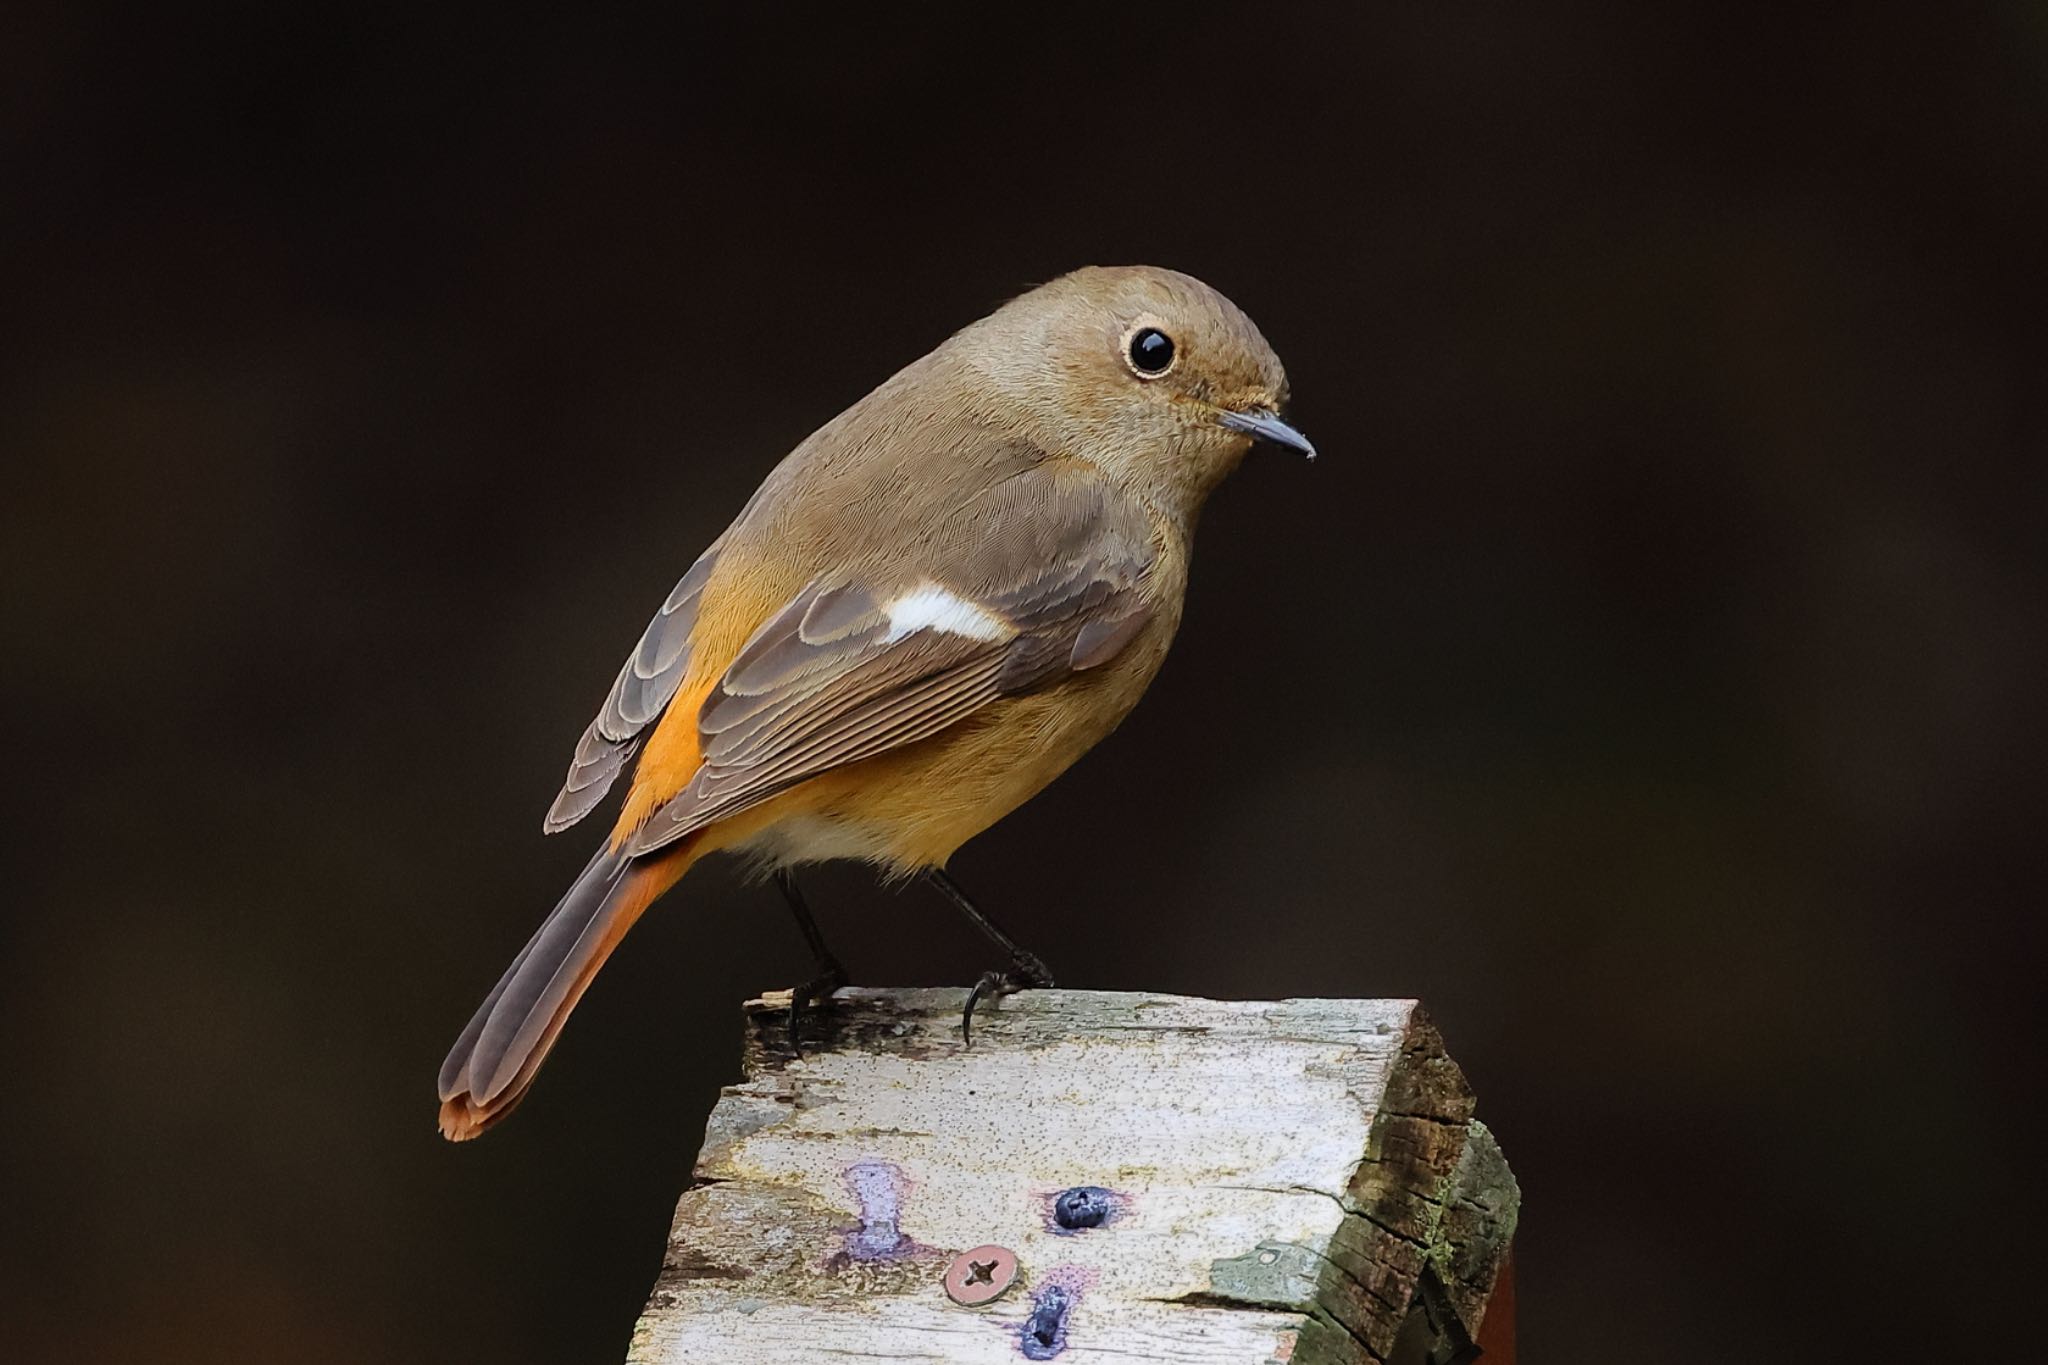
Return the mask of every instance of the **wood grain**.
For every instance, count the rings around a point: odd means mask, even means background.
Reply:
[[[743,1082],[723,1092],[677,1214],[660,1278],[628,1352],[633,1365],[871,1360],[1335,1364],[1470,1359],[1515,1223],[1520,1193],[1459,1072],[1415,1001],[1229,1002],[1129,993],[1032,991],[1007,999],[978,1022],[971,1051],[959,1041],[960,990],[846,990],[825,1018],[807,1019],[801,1057],[789,1046],[785,996],[750,1002]],[[992,1242],[1016,1252],[1019,1281],[995,1302],[971,1309],[948,1300],[939,1281],[957,1251]],[[1078,1231],[1057,1224],[1055,1196],[1089,1186],[1106,1220]]]

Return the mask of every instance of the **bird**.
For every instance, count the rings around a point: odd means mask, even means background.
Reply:
[[[1314,459],[1315,447],[1281,415],[1290,393],[1282,362],[1249,317],[1215,288],[1169,268],[1089,266],[1024,292],[915,360],[794,447],[662,601],[579,741],[543,829],[556,834],[581,822],[631,770],[612,830],[462,1031],[438,1075],[440,1132],[451,1141],[475,1138],[518,1106],[593,977],[641,914],[708,854],[727,851],[780,885],[820,970],[792,994],[792,1016],[846,981],[794,879],[798,866],[840,858],[870,863],[887,879],[922,877],[952,900],[1007,957],[969,991],[961,1025],[968,1046],[977,999],[1052,984],[1052,973],[975,904],[946,869],[956,850],[1044,788],[1125,719],[1158,672],[1181,620],[1197,517],[1210,492],[1262,441]]]

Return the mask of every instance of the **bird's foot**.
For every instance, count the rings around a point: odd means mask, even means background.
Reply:
[[[826,958],[819,963],[820,973],[810,980],[792,989],[787,1021],[788,1034],[792,1052],[798,1057],[803,1056],[800,1038],[800,1027],[814,1006],[830,1007],[836,989],[849,984],[848,973],[835,958]]]
[[[1008,968],[986,971],[968,993],[962,1013],[962,1038],[964,1047],[971,1047],[972,1022],[977,1004],[985,997],[998,998],[1029,988],[1050,988],[1055,984],[1053,976],[1042,960],[1032,953],[1020,950],[1014,954]]]

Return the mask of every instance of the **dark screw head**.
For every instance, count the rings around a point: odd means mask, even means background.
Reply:
[[[1059,1227],[1070,1231],[1100,1227],[1108,1218],[1113,1208],[1113,1198],[1110,1191],[1100,1187],[1082,1186],[1067,1189],[1056,1195],[1053,1201],[1053,1219]]]
[[[1035,1361],[1051,1360],[1063,1352],[1067,1344],[1069,1315],[1076,1302],[1076,1295],[1062,1286],[1056,1284],[1045,1287],[1038,1295],[1033,1310],[1020,1330],[1020,1350],[1027,1359]]]

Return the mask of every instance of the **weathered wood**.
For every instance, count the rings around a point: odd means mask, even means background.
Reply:
[[[799,1057],[786,1034],[786,995],[749,1003],[744,1082],[724,1091],[677,1213],[663,1270],[628,1355],[632,1365],[743,1365],[831,1360],[1141,1362],[1332,1365],[1468,1360],[1514,1230],[1520,1192],[1490,1133],[1472,1118],[1473,1096],[1415,1001],[1224,1002],[1124,993],[1028,991],[978,1019],[972,1050],[961,1046],[959,990],[847,991],[824,1018],[807,1018]],[[1016,1252],[1019,1281],[992,1304],[964,1308],[946,1297],[940,1280],[954,1254],[987,1243]],[[1094,1228],[1065,1229],[1053,1215],[1057,1194],[1093,1186],[1107,1219]]]

